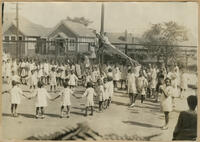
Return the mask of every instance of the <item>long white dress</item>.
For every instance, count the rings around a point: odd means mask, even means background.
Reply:
[[[45,77],[49,75],[50,68],[48,63],[44,63],[43,67],[44,65],[44,70],[43,68],[44,72],[44,75]]]
[[[108,92],[108,97],[111,97],[112,98],[114,90],[114,88],[113,81],[109,81],[108,84],[108,90],[107,94]]]
[[[171,112],[173,108],[172,105],[173,107],[172,102],[173,91],[174,93],[173,88],[174,87],[168,86],[163,88],[165,88],[165,90],[167,97],[162,93],[161,94],[161,101],[160,99],[161,105],[161,110],[164,112]]]
[[[30,79],[30,86],[37,86],[38,79],[37,76],[37,72],[33,72],[35,73],[31,74]]]
[[[64,88],[60,93],[59,95],[63,98],[61,98],[62,102],[61,100],[61,106],[70,106],[71,104],[70,96],[74,93],[73,92],[72,90],[68,88]]]
[[[75,74],[71,74],[70,76],[69,74],[69,85],[74,86],[76,85],[76,81],[78,80],[77,76]]]
[[[11,77],[11,64],[12,63],[8,62],[6,64],[6,73],[5,71],[6,77]]]
[[[136,94],[137,93],[136,84],[136,78],[134,73],[129,74],[131,73],[129,73],[127,76],[128,90],[128,94],[131,93]]]
[[[140,76],[142,77],[138,77],[136,80],[137,90],[140,95],[146,95],[145,88],[147,87],[148,83],[144,76]]]
[[[186,73],[182,73],[180,79],[180,86],[183,90],[187,90],[188,86],[188,78]]]
[[[95,95],[96,97],[96,94],[93,88],[87,88],[84,94],[83,93],[83,97],[86,97],[86,105],[87,107],[92,106],[94,106],[94,100],[93,99]]]
[[[92,71],[91,76],[92,82],[96,82],[97,80],[97,71]]]
[[[104,100],[107,100],[109,97],[109,83],[107,81],[104,85],[104,91],[105,95],[104,96]]]
[[[79,79],[80,77],[81,79],[82,74],[81,73],[81,68],[79,64],[75,64],[76,73]]]
[[[121,79],[121,73],[118,67],[116,67],[113,72],[113,80],[118,81]]]
[[[156,87],[157,81],[157,74],[156,69],[152,69],[151,76],[151,83],[150,87],[153,89],[157,88]]]
[[[15,61],[13,62],[12,63],[12,70],[14,73],[15,74],[19,73],[18,72],[18,67],[16,61]]]
[[[104,101],[105,99],[105,94],[103,85],[98,85],[100,86],[97,86],[96,92],[99,98],[99,101]]]
[[[56,72],[51,72],[50,75],[50,85],[53,86],[57,85],[56,80]]]
[[[45,88],[39,88],[37,89],[36,90],[34,96],[36,96],[36,101],[35,106],[38,107],[44,107],[48,106],[47,99],[47,98],[51,99],[51,96],[50,96]]]
[[[15,86],[11,89],[10,93],[11,97],[11,104],[20,104],[21,100],[20,96],[24,93],[22,92],[21,88],[17,87],[19,86]]]

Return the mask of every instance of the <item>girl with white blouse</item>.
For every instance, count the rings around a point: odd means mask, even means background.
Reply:
[[[162,128],[163,130],[168,129],[169,118],[169,114],[173,109],[172,98],[174,91],[172,86],[171,85],[171,80],[168,78],[165,79],[165,85],[164,82],[164,77],[162,82],[161,80],[162,83],[163,81],[162,86],[161,84],[159,88],[159,92],[161,95],[161,101],[160,99],[161,105],[161,109],[164,113],[165,117],[165,124]]]
[[[60,97],[62,97],[61,102],[61,116],[59,117],[63,118],[64,116],[64,108],[67,108],[67,118],[71,117],[70,116],[70,110],[71,102],[70,97],[73,93],[73,92],[70,88],[68,84],[69,83],[64,82],[63,84],[64,88],[59,94],[55,99],[54,97],[54,100]]]
[[[42,82],[40,80],[38,83],[38,87],[35,92],[33,96],[29,98],[36,97],[35,108],[36,106],[36,119],[40,117],[41,118],[45,118],[44,113],[44,108],[48,106],[47,99],[47,98],[51,100],[52,100],[51,97],[47,91],[44,87]],[[41,115],[39,115],[39,112],[41,112]]]
[[[96,96],[96,94],[93,88],[93,86],[91,82],[88,82],[87,85],[87,90],[86,88],[85,92],[82,96],[82,97],[86,97],[86,103],[85,116],[87,116],[87,112],[89,107],[91,107],[91,114],[89,115],[93,115],[93,111],[94,101],[94,96]]]
[[[13,80],[12,82],[12,86],[13,86],[11,90],[10,89],[11,103],[11,112],[12,116],[16,117],[18,116],[17,111],[17,107],[21,102],[21,95],[22,95],[27,98],[28,98],[28,97],[24,95],[22,90],[18,85],[19,83]]]

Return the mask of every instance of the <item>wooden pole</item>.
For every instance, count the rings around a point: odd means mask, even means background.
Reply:
[[[101,8],[101,26],[100,33],[103,38],[104,35],[104,9],[105,11],[104,7],[104,3],[102,3]],[[100,55],[101,57],[100,56],[101,61],[100,59],[100,65],[104,64],[103,63],[104,57],[104,52],[102,48],[103,48],[103,46],[101,42],[99,49],[100,47],[101,51]]]
[[[16,4],[16,29],[17,27],[16,32],[16,57],[19,57],[19,46],[18,42],[19,38],[19,25],[18,12],[18,1]]]
[[[101,8],[101,27],[100,31],[101,37],[104,33],[104,3],[102,3]]]

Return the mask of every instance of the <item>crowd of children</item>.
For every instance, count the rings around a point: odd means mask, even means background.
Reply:
[[[61,117],[65,116],[64,115],[63,111],[66,106],[67,110],[67,117],[70,117],[70,104],[71,106],[70,96],[73,95],[75,88],[82,85],[86,88],[85,92],[82,97],[86,97],[86,105],[85,114],[87,117],[87,112],[90,107],[91,111],[91,115],[93,115],[94,100],[94,96],[98,96],[99,106],[99,111],[102,112],[102,110],[108,108],[110,105],[114,91],[121,89],[127,90],[130,100],[130,107],[134,107],[137,97],[140,96],[142,104],[147,97],[154,99],[157,103],[160,94],[161,98],[161,107],[163,104],[163,93],[166,99],[168,95],[162,88],[163,80],[168,80],[171,82],[170,86],[174,92],[170,94],[173,103],[173,98],[178,96],[183,97],[184,92],[187,88],[187,79],[183,70],[181,74],[177,65],[167,68],[162,64],[159,68],[154,65],[132,67],[131,65],[121,64],[104,64],[101,68],[96,64],[90,65],[79,62],[78,63],[70,62],[67,58],[67,60],[60,61],[44,59],[40,61],[39,59],[23,59],[19,60],[8,58],[3,60],[2,69],[3,69],[2,73],[3,81],[13,86],[10,92],[12,100],[11,111],[13,116],[17,116],[16,110],[19,103],[20,105],[20,94],[23,94],[18,84],[28,85],[34,95],[25,95],[29,100],[33,97],[37,97],[36,108],[36,118],[40,117],[39,112],[41,112],[41,116],[44,117],[44,109],[47,105],[47,98],[54,100],[61,96],[62,96],[61,109]],[[47,91],[46,86],[49,86],[49,91],[54,92],[61,90],[59,94],[56,98],[52,98]],[[179,94],[178,88],[180,88],[180,92]],[[167,113],[164,114],[168,117]],[[168,105],[170,101],[166,104]]]

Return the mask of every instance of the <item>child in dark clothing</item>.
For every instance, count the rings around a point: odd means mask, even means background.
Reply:
[[[173,140],[196,140],[197,136],[197,114],[195,110],[197,105],[197,96],[194,96],[192,95],[187,98],[187,102],[189,107],[189,109],[188,111],[184,111],[180,112],[180,113],[177,124],[173,133]]]

